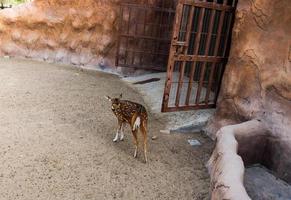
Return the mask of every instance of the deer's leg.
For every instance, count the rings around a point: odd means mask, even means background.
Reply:
[[[113,142],[117,142],[119,135],[119,133],[122,127],[122,123],[119,119],[118,122],[118,128],[115,136],[113,140]]]
[[[137,157],[138,147],[138,142],[137,133],[138,131],[137,130],[133,130],[132,133],[133,135],[135,148],[134,157],[135,159]]]
[[[125,123],[122,123],[120,131],[120,140],[123,141],[124,139],[124,129]]]
[[[147,157],[147,123],[144,119],[141,125],[141,130],[143,137],[143,144],[144,142],[143,146],[144,150],[144,156],[145,162],[146,164],[148,160]]]

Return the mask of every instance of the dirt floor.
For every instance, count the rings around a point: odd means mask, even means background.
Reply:
[[[125,141],[117,143],[112,142],[116,130],[116,121],[111,111],[109,102],[105,99],[103,95],[116,95],[123,92],[124,98],[143,103],[141,97],[134,91],[125,85],[117,76],[96,72],[85,71],[67,66],[63,66],[32,61],[8,59],[0,59],[0,182],[0,200],[31,200],[42,199],[46,200],[127,199],[176,199],[209,199],[209,177],[205,165],[213,146],[212,141],[200,134],[163,134],[158,131],[164,127],[161,121],[150,116],[149,129],[149,136],[157,135],[158,139],[154,141],[149,140],[149,163],[144,165],[141,153],[137,160],[133,158],[134,147],[132,143],[132,137],[127,127]],[[192,147],[187,143],[187,139],[199,139],[202,145],[198,147]]]

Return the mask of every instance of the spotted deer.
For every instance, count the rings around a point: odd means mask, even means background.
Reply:
[[[118,128],[115,136],[113,140],[113,142],[117,142],[119,138],[121,141],[125,138],[124,137],[123,129],[127,122],[130,126],[133,136],[135,148],[134,156],[135,158],[137,157],[138,149],[138,143],[137,134],[139,129],[142,133],[143,139],[144,157],[146,163],[147,161],[147,123],[148,117],[147,112],[144,106],[140,104],[126,100],[121,100],[122,98],[122,93],[119,98],[112,98],[108,96],[105,97],[112,103],[112,104],[111,108],[118,120]],[[120,134],[120,139],[119,137]]]

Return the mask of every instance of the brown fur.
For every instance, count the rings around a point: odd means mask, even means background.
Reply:
[[[138,143],[137,134],[139,128],[142,134],[143,138],[144,155],[145,161],[146,163],[147,161],[147,123],[148,117],[147,112],[144,106],[140,104],[133,102],[125,100],[121,100],[122,96],[121,94],[119,98],[112,98],[108,96],[106,97],[112,104],[112,110],[118,120],[118,130],[119,132],[122,128],[123,124],[127,123],[130,125],[134,139],[135,149],[134,157],[137,157]],[[140,118],[140,126],[136,129],[134,129],[134,125],[138,117]]]

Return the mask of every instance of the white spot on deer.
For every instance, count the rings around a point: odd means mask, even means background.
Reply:
[[[133,131],[137,130],[140,126],[141,122],[140,117],[137,117],[133,126]]]

